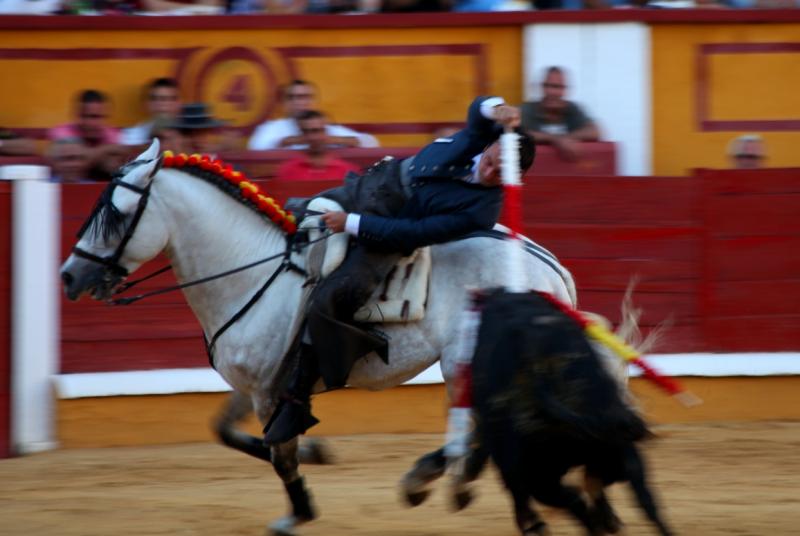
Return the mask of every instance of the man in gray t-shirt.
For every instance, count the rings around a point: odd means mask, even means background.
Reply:
[[[567,88],[563,70],[558,67],[549,67],[543,82],[543,98],[539,101],[523,103],[521,107],[522,127],[539,143],[552,145],[565,160],[576,160],[579,156],[579,141],[598,141],[600,132],[593,120],[585,114],[577,104],[563,99]]]

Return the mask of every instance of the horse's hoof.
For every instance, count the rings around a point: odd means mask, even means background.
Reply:
[[[334,464],[335,460],[330,448],[325,440],[321,439],[309,438],[300,445],[298,449],[298,458],[301,464],[325,465]]]
[[[548,526],[544,521],[538,521],[531,526],[531,527],[526,529],[523,533],[523,536],[552,536]]]
[[[268,536],[297,536],[296,528],[299,521],[293,516],[285,516],[271,523],[268,527]]]
[[[472,493],[469,489],[464,489],[464,490],[453,493],[452,499],[453,499],[452,504],[454,511],[460,511],[467,507],[472,501],[474,497]]]
[[[432,491],[428,486],[428,481],[419,478],[416,474],[415,468],[405,474],[400,483],[401,490],[401,494],[407,504],[412,507],[418,506],[426,500]]]
[[[418,506],[424,502],[428,498],[430,494],[430,490],[423,490],[416,492],[407,492],[403,494],[406,502],[409,506],[414,507]]]

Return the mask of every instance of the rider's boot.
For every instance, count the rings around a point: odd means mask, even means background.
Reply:
[[[298,366],[287,390],[287,395],[283,397],[265,429],[264,443],[269,445],[281,443],[301,434],[319,422],[311,413],[310,404],[310,396],[316,381],[322,377],[327,391],[344,387],[354,362],[372,352],[376,352],[383,361],[388,363],[388,342],[385,336],[375,331],[366,331],[323,314],[311,314],[308,323],[311,339],[324,342],[313,347],[305,343],[301,344]]]
[[[274,413],[264,429],[264,444],[269,445],[284,443],[301,434],[319,422],[311,413],[310,398],[314,385],[320,376],[318,370],[316,358],[310,345],[301,342],[298,362],[286,393],[282,396]]]

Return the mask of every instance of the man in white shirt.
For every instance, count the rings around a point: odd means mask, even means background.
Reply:
[[[307,148],[302,139],[302,134],[296,120],[299,115],[310,110],[318,109],[316,99],[316,87],[308,81],[300,80],[294,80],[283,88],[282,93],[284,109],[288,117],[268,121],[257,126],[248,142],[248,150],[303,149]],[[341,125],[327,124],[326,129],[329,147],[378,147],[379,143],[373,136],[350,129]]]
[[[146,107],[150,116],[148,120],[123,130],[121,142],[125,145],[139,145],[151,143],[152,131],[156,121],[160,119],[169,122],[174,121],[181,109],[181,102],[177,83],[173,78],[156,78],[147,86]]]

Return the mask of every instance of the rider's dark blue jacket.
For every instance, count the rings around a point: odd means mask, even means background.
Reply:
[[[478,97],[469,107],[466,127],[449,138],[440,138],[421,149],[408,167],[411,183],[412,194],[397,219],[371,215],[361,215],[358,229],[358,241],[373,250],[409,253],[419,247],[453,240],[473,231],[491,229],[496,222],[502,206],[502,187],[487,187],[462,180],[473,173],[473,159],[502,134],[502,128],[492,120],[482,116],[480,104],[490,97]]]

